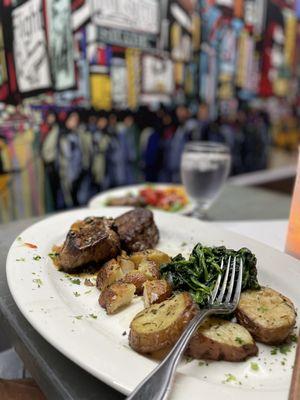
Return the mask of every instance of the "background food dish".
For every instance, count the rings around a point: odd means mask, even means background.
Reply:
[[[148,187],[150,185],[145,183],[146,184],[133,185],[129,186],[125,186],[110,190],[106,191],[95,196],[91,199],[88,205],[89,208],[96,209],[102,207],[108,207],[107,202],[109,199],[121,197],[125,196],[131,193],[134,195],[138,195],[139,191]],[[173,213],[185,215],[193,211],[195,205],[191,199],[188,199],[188,203],[181,208],[175,208],[170,210],[164,209],[164,211],[169,211]],[[158,189],[168,189],[173,188],[177,185],[169,184],[156,184],[151,186]],[[181,184],[176,186],[182,188]],[[131,206],[127,208],[132,208]]]

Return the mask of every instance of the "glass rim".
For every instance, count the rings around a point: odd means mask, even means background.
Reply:
[[[184,151],[203,151],[226,152],[230,152],[230,150],[229,146],[223,143],[210,141],[193,141],[185,144]]]

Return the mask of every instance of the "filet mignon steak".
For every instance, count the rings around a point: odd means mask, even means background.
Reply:
[[[119,236],[113,228],[114,220],[105,218],[95,217],[89,217],[81,221],[76,221],[71,227],[68,233],[65,241],[59,253],[58,260],[58,264],[60,268],[67,272],[71,272],[87,264],[104,262],[115,257],[119,254],[121,249]]]
[[[150,210],[142,208],[137,208],[123,214],[115,219],[115,226],[120,237],[122,250],[123,249],[129,252],[141,251],[152,248],[158,243],[159,237],[159,231],[154,221],[153,214]]]

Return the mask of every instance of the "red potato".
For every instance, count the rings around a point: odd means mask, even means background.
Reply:
[[[151,305],[156,303],[160,303],[168,298],[172,295],[172,289],[168,282],[163,279],[158,280],[146,281],[143,286],[143,298],[145,306],[145,307],[149,307]]]
[[[109,287],[103,290],[100,295],[99,302],[100,306],[106,309],[107,314],[113,314],[120,309],[129,304],[132,300],[134,296],[135,291],[135,287],[133,284],[121,283],[114,283]]]

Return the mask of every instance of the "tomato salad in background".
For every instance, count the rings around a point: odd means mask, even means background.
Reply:
[[[105,205],[110,206],[118,206],[149,207],[171,212],[176,212],[182,210],[188,203],[189,205],[189,200],[184,188],[179,185],[175,185],[164,187],[158,187],[151,185],[147,185],[140,188],[136,194],[129,191],[126,195],[116,197],[112,196],[107,198]]]

